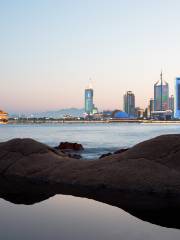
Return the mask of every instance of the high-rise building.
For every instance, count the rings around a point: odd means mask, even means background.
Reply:
[[[180,77],[177,77],[175,83],[175,115],[174,113],[175,117],[176,118],[180,118]]]
[[[93,101],[93,90],[91,86],[90,86],[86,88],[85,91],[85,110],[86,114],[91,115],[89,114],[93,114],[93,110],[94,106]]]
[[[174,113],[174,97],[172,94],[169,98],[169,110],[173,111],[171,112]],[[174,114],[173,113],[173,115],[174,115]]]
[[[144,114],[144,118],[149,119],[151,116],[150,110],[150,106],[147,106],[145,109]]]
[[[151,98],[150,101],[149,106],[150,104],[150,110],[151,112],[154,111],[154,99]]]
[[[127,91],[127,92],[124,96],[124,111],[131,117],[133,117],[135,114],[135,96],[133,92],[131,91]]]
[[[169,86],[167,82],[163,80],[162,75],[162,71],[160,75],[160,80],[155,83],[154,86],[154,111],[164,111],[168,110],[169,106],[168,102],[169,98]]]
[[[152,113],[154,110],[154,99],[151,98],[149,103],[150,113],[150,117],[152,117]]]

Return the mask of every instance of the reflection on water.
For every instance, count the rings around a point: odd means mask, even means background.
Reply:
[[[180,231],[175,229],[170,229],[157,226],[140,220],[132,216],[121,209],[91,200],[87,199],[61,195],[57,195],[42,202],[29,206],[12,204],[2,199],[0,201],[0,209],[1,213],[0,222],[0,239],[17,240],[25,239],[30,240],[34,239],[53,240],[59,239],[64,240],[90,240],[94,239],[101,240],[108,240],[112,239],[115,240],[124,239],[129,240],[133,239],[142,240],[149,239],[147,240],[155,239],[159,240],[180,239]]]
[[[40,187],[35,190],[22,184],[13,182],[14,186],[0,179],[0,196],[4,198],[0,200],[0,240],[25,240],[39,239],[66,240],[114,240],[118,239],[127,240],[135,239],[140,240],[159,240],[180,239],[180,230],[163,227],[146,222],[133,216],[136,216],[147,221],[166,226],[180,227],[179,221],[175,219],[175,215],[180,216],[180,211],[177,198],[177,215],[175,207],[171,212],[170,206],[176,206],[167,199],[151,199],[149,200],[140,195],[137,199],[133,196],[119,196],[107,193],[106,189],[98,190],[93,193],[89,189],[74,193],[74,189],[66,190],[66,188],[61,192],[56,192],[56,189],[48,192],[46,188],[45,189]],[[4,141],[16,137],[30,137],[55,147],[61,141],[72,141],[82,143],[86,149],[84,156],[91,158],[97,157],[101,154],[109,151],[113,151],[120,148],[129,147],[143,140],[151,138],[161,134],[176,133],[180,133],[180,125],[153,125],[131,124],[45,124],[41,125],[0,125],[0,141]],[[56,193],[72,194],[92,198],[121,208],[115,207],[92,200],[64,195],[58,195],[51,197]],[[33,194],[34,190],[37,195],[28,195],[30,189]],[[21,203],[31,204],[36,202],[40,202],[33,205],[24,205]],[[19,205],[8,202],[10,201],[20,203]],[[143,211],[140,209],[148,209],[148,211]],[[2,200],[7,199],[8,201]]]
[[[69,141],[82,143],[85,148],[85,151],[83,157],[90,158],[96,158],[102,154],[110,151],[114,151],[120,148],[127,148],[132,146],[144,140],[146,140],[159,135],[173,133],[180,133],[180,124],[174,125],[149,124],[127,123],[102,123],[96,124],[90,123],[92,124],[49,124],[9,125],[0,125],[0,142],[19,137],[22,138],[30,137],[47,144],[51,146],[56,146],[62,141]]]

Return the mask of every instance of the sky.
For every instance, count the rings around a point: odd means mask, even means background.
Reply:
[[[153,96],[153,85],[159,78],[161,68],[164,73],[164,79],[170,84],[170,94],[174,92],[174,78],[180,75],[180,35],[179,18],[180,0],[174,0],[58,0],[0,0],[0,109],[12,112],[31,112],[51,110],[73,107],[82,108],[84,104],[84,90],[91,77],[94,90],[94,103],[100,109],[122,109],[123,103],[123,94],[129,90],[134,91],[136,98],[136,106],[146,107],[149,99]]]

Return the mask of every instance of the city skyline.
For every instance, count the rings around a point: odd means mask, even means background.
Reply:
[[[149,2],[139,1],[105,1],[54,1],[40,0],[29,3],[24,1],[12,1],[11,5],[5,1],[0,3],[1,54],[0,58],[1,66],[0,76],[1,82],[0,107],[9,112],[32,112],[73,107],[82,108],[84,104],[84,88],[87,84],[90,76],[93,80],[93,86],[95,90],[94,101],[100,110],[109,109],[123,108],[122,96],[126,91],[131,90],[136,94],[136,105],[145,108],[153,94],[152,86],[158,79],[161,67],[165,73],[164,77],[170,87],[170,95],[174,93],[175,78],[180,74],[178,59],[180,50],[180,35],[178,11],[180,5],[180,1],[154,1]]]
[[[100,110],[100,112],[104,110],[113,110],[111,111],[118,109],[123,110],[128,113],[128,111],[125,111],[126,108],[124,104],[125,104],[125,95],[129,93],[134,95],[135,98],[136,92],[135,94],[130,90],[126,90],[125,94],[122,95],[122,106],[120,107],[118,106],[114,108],[109,108],[105,107],[104,109],[100,107],[96,106],[94,99],[95,98],[94,93],[94,89],[92,84],[92,80],[90,77],[89,82],[89,83],[84,89],[84,93],[83,105],[79,107],[80,110],[81,109],[84,109],[84,113],[92,114],[93,112],[93,108],[96,111]],[[156,101],[153,99],[156,99],[155,94],[156,96],[155,87],[156,85],[160,83],[161,84],[167,84],[168,90],[167,89],[167,94],[168,100],[165,101],[167,101],[166,106],[163,110],[170,109],[169,107],[169,103],[168,102],[170,97],[173,97],[173,99],[175,94],[176,96],[176,91],[174,88],[174,94],[170,94],[169,91],[169,84],[168,82],[164,80],[163,75],[164,77],[164,73],[161,71],[159,80],[158,80],[153,84],[152,89],[154,85],[153,94],[153,96],[148,99],[146,99],[147,104],[143,107],[137,104],[135,104],[135,99],[133,109],[137,108],[135,107],[146,109],[149,105],[151,100]],[[60,108],[54,109],[48,109],[45,111],[53,111],[67,109],[71,109],[73,108],[78,109],[76,106],[72,106],[74,107],[65,107],[61,109]],[[34,112],[26,111],[20,113],[35,113],[35,110]],[[176,84],[176,80],[180,78],[178,77],[175,78],[175,82]],[[160,108],[158,109],[154,108],[157,110],[160,110]],[[12,113],[15,113],[15,111],[13,112],[12,110]],[[44,111],[40,111],[38,112],[42,112]]]

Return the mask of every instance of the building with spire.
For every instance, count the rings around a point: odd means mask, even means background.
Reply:
[[[162,71],[160,75],[160,80],[157,81],[154,85],[154,111],[165,111],[169,109],[169,86],[167,82],[163,80],[163,76]]]

